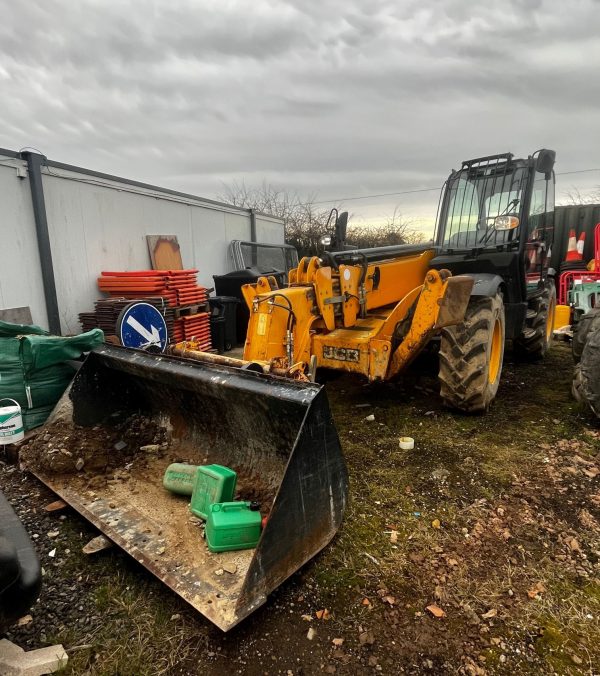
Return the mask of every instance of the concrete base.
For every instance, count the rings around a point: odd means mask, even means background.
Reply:
[[[3,638],[0,642],[0,673],[4,676],[41,676],[55,672],[67,665],[68,657],[62,645],[57,645],[26,652],[22,648]]]

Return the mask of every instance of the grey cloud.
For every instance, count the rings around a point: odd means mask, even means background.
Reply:
[[[0,146],[38,146],[52,158],[210,195],[224,179],[269,180],[323,197],[436,185],[465,157],[507,150],[525,154],[543,145],[557,148],[559,168],[586,168],[598,162],[598,135],[595,121],[600,95],[596,82],[600,45],[596,32],[599,3],[587,0],[566,4],[553,0],[476,3],[460,0],[342,2],[335,0],[229,2],[180,0],[168,2],[65,0],[18,3],[0,0],[0,87],[4,103],[0,111]]]

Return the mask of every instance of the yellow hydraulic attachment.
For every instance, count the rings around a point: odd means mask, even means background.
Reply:
[[[260,277],[256,284],[245,285],[241,290],[251,312],[243,358],[235,364],[252,364],[263,371],[303,379],[313,380],[317,366],[362,373],[371,381],[392,379],[412,360],[439,329],[462,322],[474,281],[468,276],[452,276],[447,270],[429,269],[429,263],[436,253],[433,249],[408,247],[406,251],[372,263],[362,252],[347,252],[339,265],[329,256],[329,265],[316,256],[303,258],[296,269],[290,271],[288,287],[279,288],[274,277]],[[194,357],[194,343],[179,343],[174,350],[177,354]],[[204,361],[207,355],[197,355]]]
[[[275,359],[289,368],[302,364],[306,374],[312,377],[316,366],[333,368],[362,373],[372,381],[391,379],[415,357],[437,329],[462,322],[473,283],[471,277],[452,277],[449,272],[427,269],[435,251],[427,249],[416,253],[371,263],[365,260],[349,265],[340,264],[336,270],[316,257],[303,258],[296,269],[290,272],[288,288],[279,289],[272,278],[260,278],[256,284],[246,285],[241,289],[251,312],[243,360],[269,364]]]

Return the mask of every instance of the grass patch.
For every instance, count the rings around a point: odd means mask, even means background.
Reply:
[[[112,674],[123,676],[138,676],[142,674],[162,675],[171,673],[176,665],[196,654],[201,648],[201,643],[190,641],[190,633],[186,629],[186,619],[174,612],[179,604],[174,598],[167,598],[151,589],[156,584],[137,580],[128,572],[119,572],[110,579],[104,582],[95,591],[95,601],[97,609],[105,617],[105,621],[86,637],[89,647],[71,653],[69,664],[65,673],[70,674],[92,673],[101,676]]]
[[[554,533],[572,528],[577,519],[562,521],[571,487],[555,487],[545,474],[548,450],[561,440],[584,442],[580,452],[588,457],[600,450],[597,441],[570,395],[571,361],[566,347],[558,344],[544,363],[530,364],[507,360],[498,399],[487,416],[465,416],[444,410],[435,395],[437,385],[434,371],[409,374],[400,383],[365,387],[364,381],[350,376],[339,378],[328,392],[352,479],[352,504],[336,542],[319,560],[319,568],[337,572],[317,575],[324,586],[351,585],[358,579],[361,594],[375,596],[378,588],[386,587],[409,614],[421,615],[425,605],[435,601],[448,611],[448,631],[459,636],[482,626],[500,642],[485,645],[487,633],[482,634],[486,670],[505,670],[510,663],[522,673],[539,673],[540,667],[565,673],[589,663],[592,656],[598,657],[600,613],[595,582],[576,587],[577,574],[552,557],[559,550]],[[415,451],[400,451],[397,438],[404,434],[415,437]],[[539,581],[549,590],[534,601],[526,593]],[[550,458],[561,478],[569,454]],[[492,609],[497,612],[489,626],[480,618]],[[390,523],[398,533],[397,545],[390,545]],[[442,528],[432,528],[432,519],[439,518]],[[365,552],[376,558],[377,564],[365,558]],[[544,503],[544,491],[553,497]],[[364,420],[371,413],[375,421]],[[370,407],[356,406],[369,401]]]

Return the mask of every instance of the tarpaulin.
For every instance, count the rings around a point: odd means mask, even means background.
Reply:
[[[17,401],[22,409],[26,429],[30,429],[43,423],[66,388],[74,374],[74,369],[68,362],[77,358],[102,343],[104,338],[103,332],[99,328],[79,335],[66,337],[50,335],[38,326],[19,325],[0,321],[0,398],[8,397]]]

